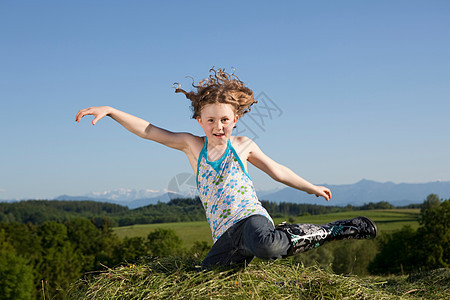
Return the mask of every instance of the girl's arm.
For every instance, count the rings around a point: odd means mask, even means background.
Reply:
[[[288,168],[276,162],[262,152],[260,148],[254,142],[250,142],[250,146],[248,160],[252,164],[266,173],[273,179],[286,185],[306,192],[309,194],[314,194],[318,197],[320,196],[327,200],[331,199],[331,192],[328,188],[321,186],[317,186],[312,184],[301,177]]]
[[[143,138],[155,141],[169,147],[184,151],[188,148],[190,139],[192,139],[192,135],[187,133],[174,133],[155,126],[144,120],[137,117],[113,108],[108,106],[101,106],[99,107],[92,107],[80,110],[76,116],[75,121],[80,122],[83,117],[87,115],[93,115],[94,117],[92,124],[95,125],[98,121],[106,116],[109,116],[131,132]]]

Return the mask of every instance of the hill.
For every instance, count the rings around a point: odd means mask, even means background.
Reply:
[[[330,188],[333,194],[333,197],[329,204],[340,206],[350,205],[359,206],[365,203],[385,201],[395,206],[405,206],[410,204],[421,203],[428,195],[433,193],[439,195],[443,198],[450,198],[450,181],[441,181],[425,183],[403,183],[397,184],[390,182],[382,183],[363,179],[355,184],[343,185],[324,185]],[[274,193],[264,195],[261,199],[274,202],[291,202],[317,204],[318,202],[316,198],[295,189],[287,187],[280,190]]]
[[[34,200],[11,202],[0,202],[0,222],[12,222],[40,224],[46,221],[59,221],[63,222],[67,220],[81,217],[86,218],[102,219],[106,218],[114,223],[115,226],[123,226],[137,224],[145,224],[175,222],[205,221],[205,212],[200,199],[184,198],[175,198],[166,203],[161,202],[133,209],[116,204],[93,201],[42,200]],[[274,203],[262,201],[263,206],[268,210],[272,217],[277,217],[296,216],[302,214],[309,214],[314,215],[335,212],[364,210],[371,209],[384,209],[395,208],[387,202],[374,203],[358,207],[348,206],[344,207],[289,203]]]
[[[162,203],[166,203],[173,199],[177,198],[181,198],[184,196],[173,193],[165,193],[154,197],[144,198],[139,198],[135,199],[133,198],[127,199],[123,197],[119,198],[115,197],[112,193],[110,193],[111,197],[108,198],[107,195],[102,195],[102,197],[82,196],[76,196],[62,195],[55,198],[54,200],[63,201],[92,201],[104,203],[111,203],[127,207],[133,209],[156,204],[160,202]]]
[[[0,202],[0,222],[13,222],[39,224],[48,221],[62,221],[75,218],[102,218],[123,213],[128,211],[128,208],[116,204],[108,203],[103,203],[91,201],[72,201],[26,200],[28,201],[6,202]]]

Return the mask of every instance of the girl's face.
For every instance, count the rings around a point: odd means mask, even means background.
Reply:
[[[235,115],[234,111],[233,106],[229,104],[219,103],[215,103],[213,104],[208,104],[203,107],[200,114],[200,117],[196,117],[198,122],[203,129],[209,141],[217,145],[226,144],[231,136],[234,127],[239,117]]]

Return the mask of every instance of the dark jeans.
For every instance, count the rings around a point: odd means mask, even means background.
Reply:
[[[227,266],[232,265],[243,266],[249,263],[255,256],[262,259],[276,259],[286,255],[290,247],[290,243],[286,233],[280,230],[276,230],[271,222],[265,217],[261,215],[253,215],[235,224],[226,231],[216,242],[211,249],[202,263],[202,268],[209,268],[215,266]]]

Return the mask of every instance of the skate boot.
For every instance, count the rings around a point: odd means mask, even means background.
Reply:
[[[291,245],[290,249],[285,257],[301,253],[320,246],[329,241],[349,239],[363,239],[374,238],[377,234],[377,228],[374,222],[365,217],[358,217],[350,220],[342,220],[322,225],[308,224],[288,224],[284,222],[276,226],[276,229],[284,231],[288,237]]]
[[[334,222],[322,225],[325,228],[331,232],[328,238],[329,241],[333,240],[356,239],[369,239],[377,237],[377,227],[373,221],[366,217],[358,217],[353,219],[336,221]]]

